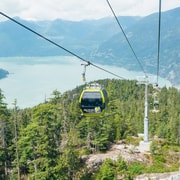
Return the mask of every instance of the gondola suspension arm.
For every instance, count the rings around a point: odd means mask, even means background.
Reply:
[[[88,63],[82,63],[81,65],[85,66],[84,67],[83,73],[82,74],[82,78],[83,82],[87,83],[86,82],[86,67],[90,65],[89,61]]]

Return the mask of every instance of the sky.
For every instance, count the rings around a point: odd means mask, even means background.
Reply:
[[[68,20],[77,21],[88,19],[99,19],[105,17],[111,16],[113,15],[108,5],[107,0],[0,0],[0,11],[12,17],[18,16],[23,19],[30,20],[45,20],[64,19]],[[146,16],[155,12],[158,12],[159,8],[159,0],[108,0],[117,16]],[[173,9],[180,6],[180,0],[161,0],[161,6],[162,11]],[[6,20],[1,14],[0,21]]]

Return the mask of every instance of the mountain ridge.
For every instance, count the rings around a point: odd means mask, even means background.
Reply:
[[[178,69],[180,69],[180,62],[179,64],[180,53],[179,55],[180,44],[178,40],[180,40],[180,29],[177,25],[180,20],[179,16],[176,15],[180,13],[180,8],[176,8],[176,9],[162,13],[161,28],[160,51],[160,74],[164,77],[175,83],[180,84],[179,78],[180,74],[178,73]],[[144,18],[138,21],[136,24],[129,28],[125,29],[125,32],[137,56],[140,60],[146,72],[156,73],[157,65],[157,50],[158,28],[157,30],[158,24],[158,15],[159,14],[155,13]],[[122,33],[118,33],[104,43],[100,46],[97,52],[98,57],[100,60],[102,55],[104,62],[104,54],[106,51],[106,59],[111,60],[111,64],[115,63],[121,65],[119,66],[125,65],[125,67],[129,69],[140,68],[129,47]],[[140,30],[143,29],[143,31]]]
[[[17,20],[60,45],[84,58],[96,63],[119,66],[136,71],[141,71],[141,70],[126,42],[114,18],[112,17],[108,17],[97,20],[69,21],[59,19],[52,21],[39,21],[41,22],[27,21],[23,20],[16,17]],[[125,32],[132,45],[135,49],[136,54],[141,61],[146,72],[156,74],[157,67],[157,39],[158,17],[158,12],[145,17],[128,16],[118,17]],[[70,55],[63,50],[58,48],[29,32],[16,24],[9,21],[0,22],[0,36],[1,40],[0,47],[1,49],[0,56],[55,56]],[[176,8],[168,11],[162,12],[161,31],[160,63],[160,76],[170,80],[173,85],[179,85],[180,81],[178,77],[180,76],[180,71],[179,73],[180,65],[179,60],[180,56],[179,52],[180,46],[180,27],[177,25],[180,20],[180,8]]]

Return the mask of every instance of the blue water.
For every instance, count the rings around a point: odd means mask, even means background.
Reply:
[[[56,90],[60,91],[62,93],[84,83],[82,79],[83,66],[80,64],[85,63],[76,58],[65,56],[67,57],[62,56],[58,57],[10,57],[6,58],[2,57],[0,59],[0,67],[9,71],[10,75],[6,78],[0,80],[0,87],[6,99],[4,100],[8,105],[8,107],[13,107],[14,100],[17,99],[17,106],[21,108],[30,107],[37,105],[45,101],[45,99],[50,98],[53,91]],[[109,79],[118,78],[101,70],[92,66],[88,66],[86,72],[86,78],[87,82],[90,81],[109,78]],[[140,72],[129,71],[123,68],[111,66],[103,66],[97,64],[97,65],[110,71],[126,79],[136,79],[137,76],[143,76],[144,74]],[[161,87],[164,86],[168,87],[171,86],[170,82],[160,77],[159,81]],[[156,79],[154,77],[150,79]]]

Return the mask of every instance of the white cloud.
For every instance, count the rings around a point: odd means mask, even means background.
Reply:
[[[112,13],[106,1],[107,0],[49,0],[0,0],[0,6],[1,12],[6,13],[11,16],[18,16],[25,19],[43,20],[46,19],[57,19],[57,18],[73,20],[92,19],[96,19],[101,18],[107,16],[112,16]],[[144,16],[158,11],[159,0],[124,0],[126,1],[120,0],[109,0],[112,7],[117,15],[133,15]],[[176,7],[180,7],[180,0],[162,0],[162,10],[166,10],[171,9]]]

